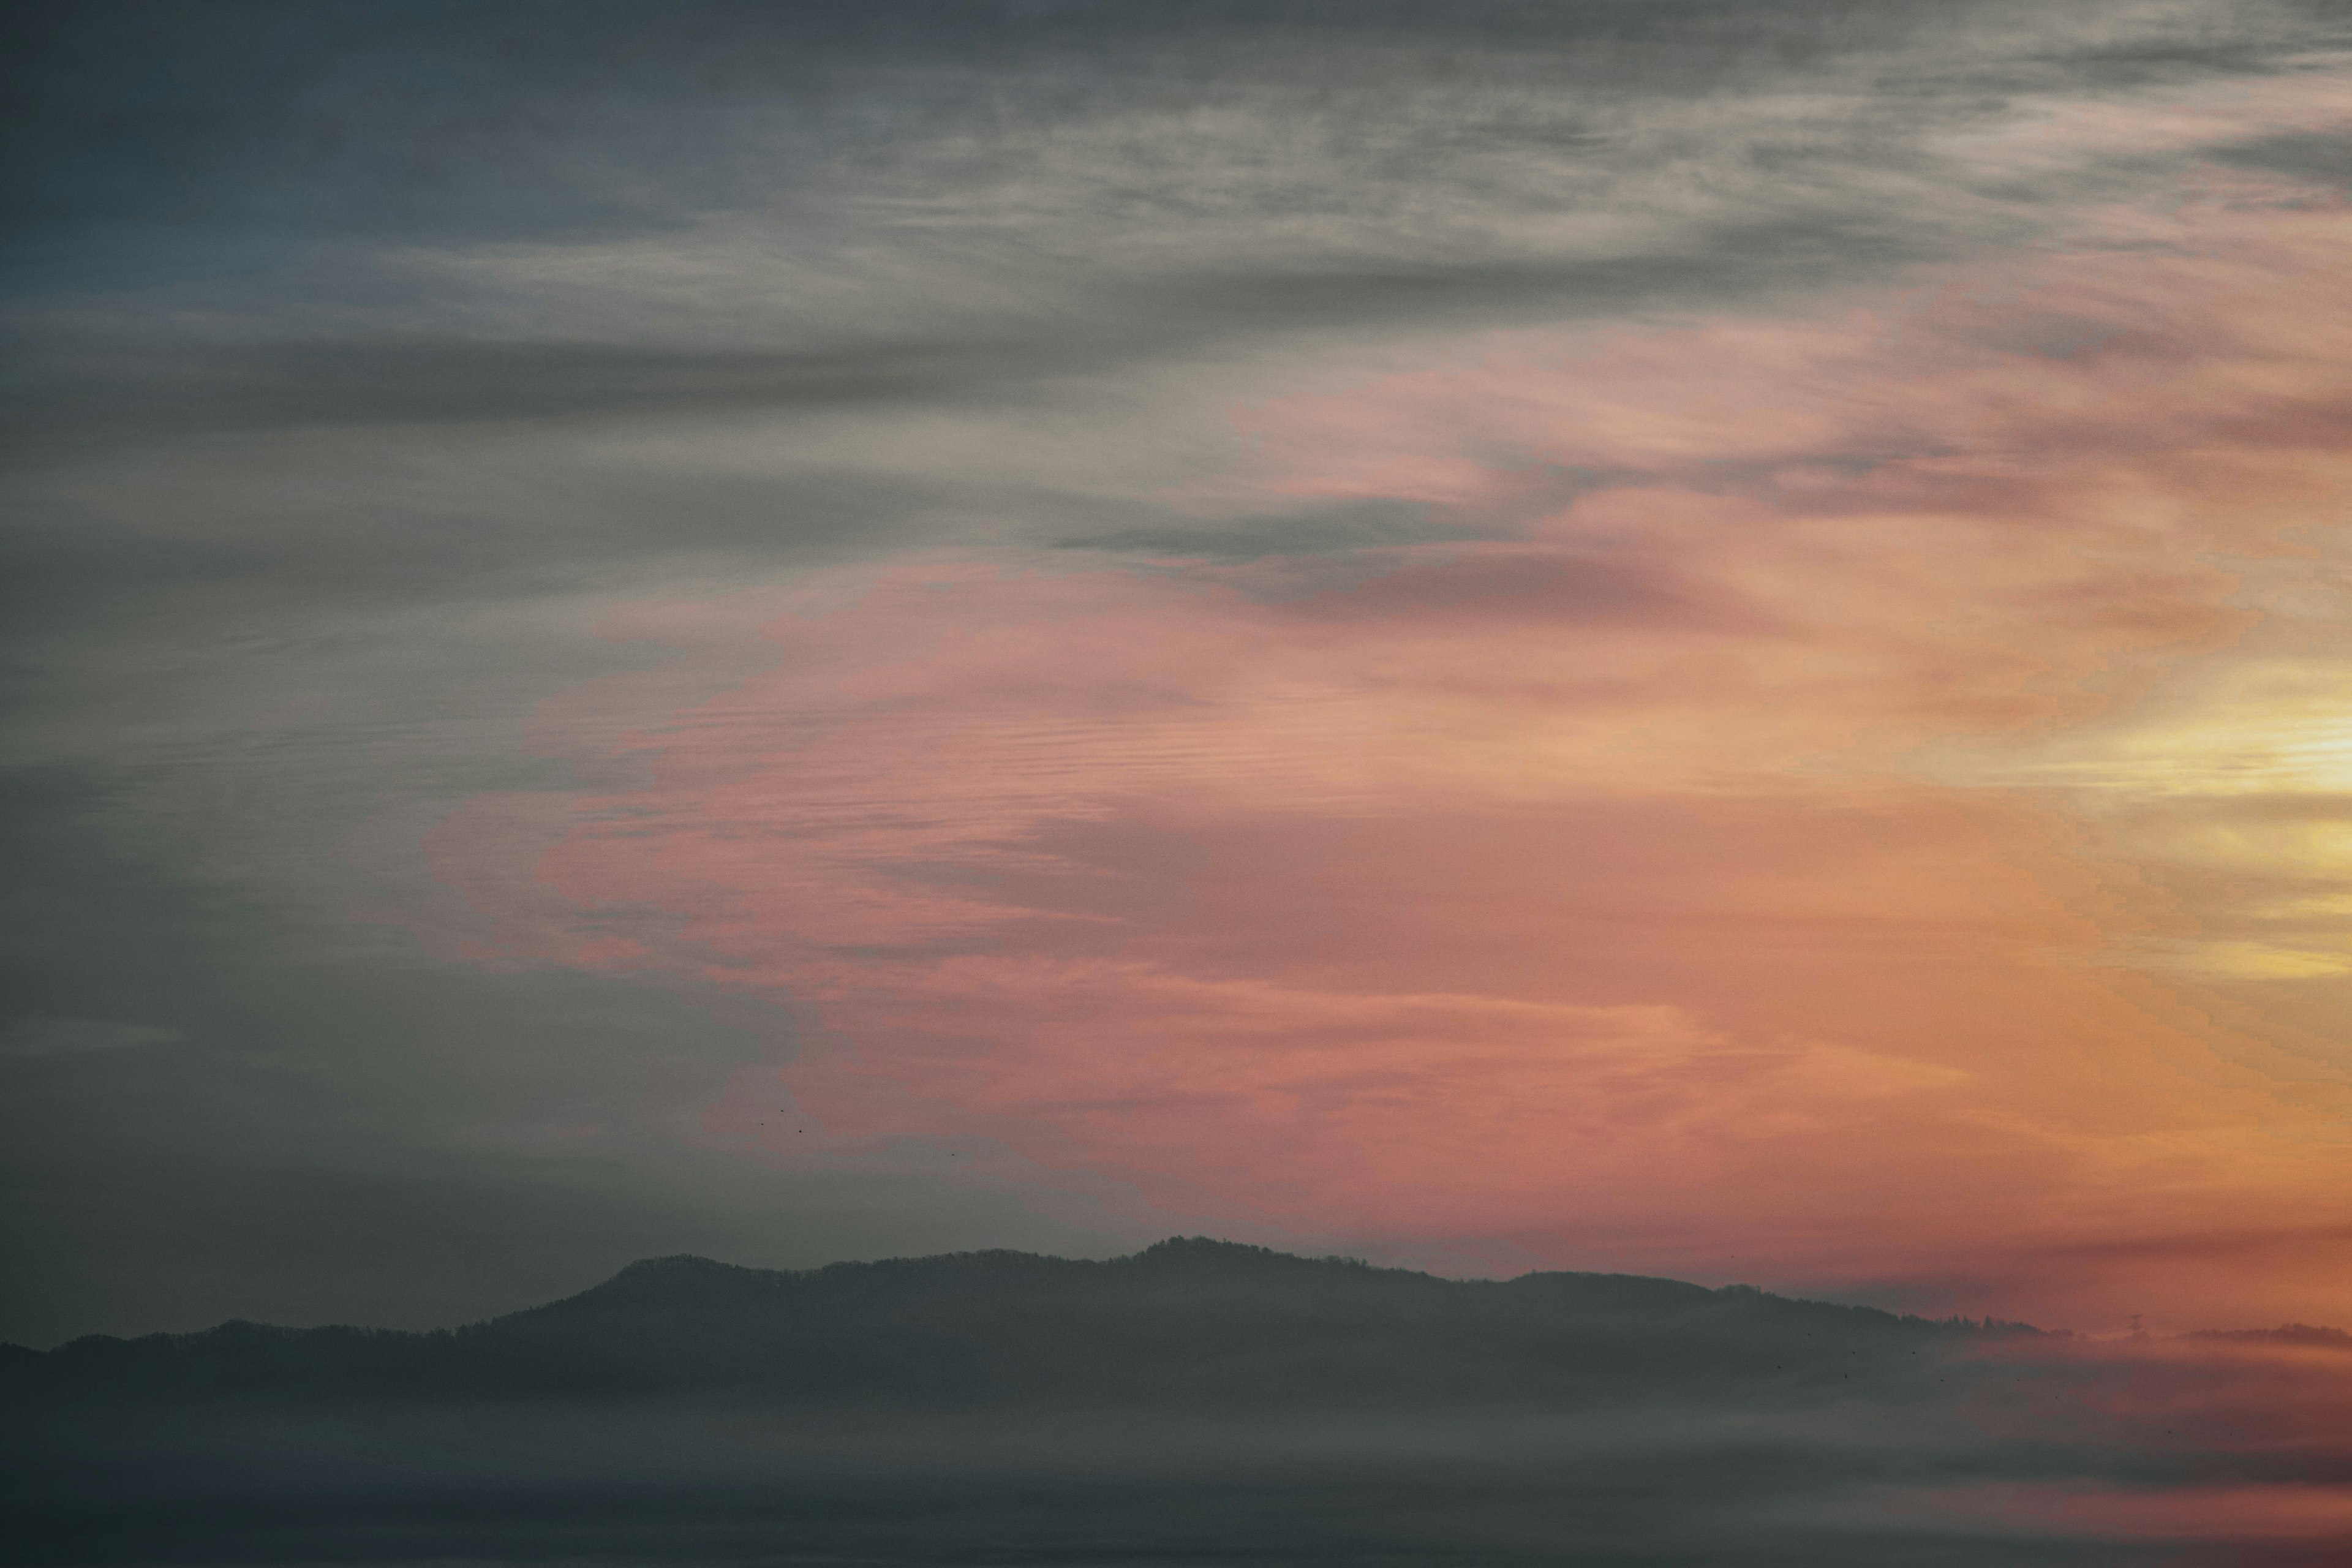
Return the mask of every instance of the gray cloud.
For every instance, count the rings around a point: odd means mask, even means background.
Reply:
[[[0,1054],[43,1056],[117,1050],[173,1042],[183,1037],[178,1030],[108,1019],[35,1016],[17,1017],[0,1029]]]
[[[2315,134],[2292,134],[2262,138],[2217,150],[2215,156],[2223,162],[2284,175],[2314,185],[2352,188],[2352,140],[2341,135]]]
[[[14,1263],[0,1340],[47,1344],[84,1331],[194,1328],[236,1316],[431,1325],[509,1309],[591,1282],[623,1263],[694,1237],[707,1249],[820,1264],[845,1255],[933,1251],[979,1231],[1065,1250],[1098,1250],[1105,1227],[907,1165],[784,1173],[694,1131],[698,1111],[738,1072],[786,1058],[793,1041],[784,1013],[713,992],[551,972],[498,974],[436,963],[333,906],[304,908],[289,867],[222,867],[173,853],[185,825],[150,825],[151,847],[131,814],[107,811],[84,776],[7,773],[9,897],[0,918],[0,981],[25,1016],[7,1026],[9,1093],[0,1115],[0,1232]],[[276,845],[299,858],[324,847],[296,823]],[[87,1016],[102,1005],[142,1021],[132,1026]],[[339,784],[326,814],[347,808],[353,791]]]
[[[1294,513],[1223,520],[1215,527],[1174,521],[1098,534],[1077,536],[1055,542],[1061,548],[1139,553],[1182,558],[1242,561],[1418,543],[1465,536],[1429,517],[1428,509],[1389,501],[1369,501],[1310,508]]]

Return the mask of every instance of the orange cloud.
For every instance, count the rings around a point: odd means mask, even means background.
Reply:
[[[438,874],[497,922],[486,960],[677,970],[791,998],[815,1024],[781,1079],[813,1134],[762,1132],[739,1105],[711,1123],[795,1160],[911,1139],[982,1141],[1045,1169],[1106,1180],[1141,1208],[1264,1234],[1481,1248],[1496,1261],[1736,1274],[1815,1288],[1902,1288],[2015,1317],[2337,1317],[2352,1278],[2345,1057],[2265,1026],[2267,1001],[2209,994],[2187,961],[2266,942],[2116,831],[2149,801],[2145,753],[2210,674],[2289,633],[2255,585],[2344,516],[2352,342],[2336,295],[2352,261],[2352,217],[2248,181],[2163,220],[2116,216],[2102,244],[1953,274],[1936,288],[1825,316],[1491,339],[1433,365],[1245,412],[1262,494],[1414,499],[1480,525],[1486,542],[1367,552],[1340,577],[1286,563],[922,561],[642,614],[614,634],[690,638],[756,625],[773,650],[766,670],[614,739],[593,718],[644,690],[589,691],[546,717],[548,744],[613,777],[592,792],[477,801],[434,836]],[[2285,651],[2325,676],[2336,654],[2317,632]],[[2289,1232],[2309,1245],[2192,1246]]]

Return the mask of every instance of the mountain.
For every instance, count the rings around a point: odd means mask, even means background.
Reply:
[[[787,1405],[954,1408],[1046,1404],[1193,1408],[1450,1404],[1558,1405],[1685,1393],[1803,1398],[1852,1391],[1857,1374],[1879,1387],[1924,1364],[1929,1352],[1987,1330],[1653,1278],[1538,1272],[1506,1281],[1453,1279],[1199,1238],[1177,1238],[1109,1262],[1081,1261],[997,1251],[775,1272],[683,1256],[640,1261],[580,1295],[459,1329],[425,1332],[227,1323],[203,1332],[125,1340],[92,1336],[0,1368],[22,1398],[112,1401],[715,1398]]]
[[[227,1323],[205,1331],[0,1352],[0,1561],[52,1568],[160,1565],[578,1563],[602,1568],[982,1564],[1590,1564],[1593,1568],[2012,1568],[2084,1562],[2082,1541],[1888,1511],[1924,1485],[1981,1488],[2126,1464],[2145,1478],[2145,1457],[2106,1445],[2066,1450],[2040,1407],[2004,1416],[2023,1356],[2067,1342],[2011,1326],[1944,1322],[1671,1280],[1576,1272],[1467,1281],[1192,1238],[1097,1263],[995,1251],[780,1272],[683,1257],[643,1260],[577,1296],[465,1327],[425,1332]]]

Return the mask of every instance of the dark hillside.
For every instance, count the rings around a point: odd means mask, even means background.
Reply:
[[[1851,1510],[1918,1481],[2039,1477],[2051,1460],[2040,1441],[1988,1440],[1969,1404],[2000,1377],[2001,1331],[1658,1279],[1565,1272],[1471,1282],[1197,1239],[1097,1263],[997,1251],[777,1273],[682,1257],[640,1261],[580,1295],[480,1323],[425,1333],[228,1323],[201,1333],[85,1341],[0,1357],[9,1421],[0,1435],[0,1562],[64,1565],[571,1563],[625,1568],[670,1563],[1454,1563],[1883,1568],[1887,1562],[1988,1568],[2085,1562],[2079,1544],[1952,1538],[1948,1526]]]
[[[65,1400],[446,1399],[718,1397],[796,1405],[946,1408],[1030,1404],[1319,1407],[1396,1404],[1551,1404],[1676,1394],[1805,1398],[1850,1391],[1856,1374],[1887,1393],[1934,1350],[1972,1331],[1869,1310],[1630,1276],[1544,1273],[1506,1281],[1457,1280],[1187,1238],[1101,1263],[996,1251],[782,1273],[680,1257],[642,1261],[575,1297],[455,1330],[415,1334],[341,1327],[293,1331],[237,1322],[194,1334],[77,1341],[7,1373],[23,1392]]]

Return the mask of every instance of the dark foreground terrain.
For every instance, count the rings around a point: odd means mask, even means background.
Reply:
[[[79,1341],[42,1355],[9,1346],[0,1360],[9,1415],[0,1554],[38,1563],[1229,1563],[1951,1565],[2178,1562],[2204,1539],[2075,1503],[2305,1483],[2281,1464],[2166,1438],[2116,1390],[2134,1378],[2030,1329],[1927,1321],[1661,1279],[1560,1273],[1470,1282],[1191,1239],[1100,1264],[995,1252],[774,1273],[681,1257],[639,1263],[579,1296],[479,1324],[426,1333],[227,1324],[204,1333]],[[2213,1563],[2324,1563],[2324,1545],[2263,1533],[2210,1545]]]

